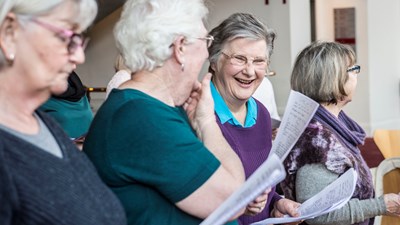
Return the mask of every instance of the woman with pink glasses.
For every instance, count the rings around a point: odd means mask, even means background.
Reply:
[[[85,61],[84,51],[85,42],[81,32],[86,29],[93,20],[98,9],[95,0],[3,0],[0,4],[0,170],[0,224],[28,224],[83,225],[94,224],[99,225],[126,224],[124,212],[118,200],[113,194],[101,181],[92,165],[83,153],[79,151],[56,122],[47,115],[37,110],[51,96],[63,93],[68,86],[67,77],[77,65]]]

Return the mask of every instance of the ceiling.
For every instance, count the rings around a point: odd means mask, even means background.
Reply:
[[[98,22],[113,12],[124,4],[125,0],[97,0],[98,6],[98,13],[97,15],[94,23],[96,23]]]

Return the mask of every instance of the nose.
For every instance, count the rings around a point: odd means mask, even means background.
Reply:
[[[70,61],[74,64],[83,64],[85,61],[85,55],[84,50],[83,48],[79,46],[74,52],[70,54]]]
[[[243,74],[247,75],[247,76],[251,77],[256,75],[256,71],[254,66],[252,62],[248,62],[247,65],[246,63],[243,69]]]

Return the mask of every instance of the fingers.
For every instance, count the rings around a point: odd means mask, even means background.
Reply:
[[[300,204],[296,202],[293,202],[293,204],[289,204],[289,206],[287,208],[287,212],[290,216],[295,217],[301,216],[300,215],[298,211],[298,207],[299,209]],[[295,204],[296,203],[298,204]]]
[[[264,202],[268,199],[268,195],[271,191],[271,188],[269,188],[265,191],[252,202],[255,203]]]
[[[300,216],[298,209],[301,204],[288,199],[283,199],[285,198],[281,199],[276,203],[276,211],[277,211],[282,214],[288,214],[293,217],[297,217]]]
[[[263,211],[265,207],[266,206],[261,207],[257,206],[252,206],[248,205],[246,208],[245,214],[248,215],[256,215]]]
[[[203,78],[202,82],[202,86],[209,86],[211,79],[212,75],[211,73],[207,73]]]
[[[267,202],[268,194],[270,191],[270,189],[268,189],[258,197],[255,200],[248,204],[248,205],[246,208],[246,215],[255,215],[263,211],[265,207]]]
[[[391,193],[389,194],[385,194],[384,196],[384,200],[386,207],[386,215],[396,216],[399,217],[400,215],[400,195],[398,194]]]
[[[279,210],[274,209],[273,212],[272,216],[278,218],[282,217],[286,214],[281,213]]]
[[[207,73],[204,77],[201,83],[201,86],[202,92],[209,93],[211,93],[210,88],[211,77],[212,77],[211,73]]]

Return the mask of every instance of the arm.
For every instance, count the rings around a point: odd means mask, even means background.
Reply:
[[[346,205],[339,209],[307,221],[308,224],[328,224],[332,225],[351,224],[358,223],[375,216],[384,214],[387,211],[383,197],[375,198],[363,200],[355,199],[351,199]],[[326,169],[324,165],[320,164],[310,164],[304,166],[297,172],[296,183],[296,198],[298,202],[303,202],[312,197],[328,185],[338,178],[338,175]]]
[[[245,180],[244,170],[239,158],[224,138],[222,133],[216,122],[214,112],[213,101],[210,90],[210,83],[211,75],[207,74],[203,80],[202,85],[192,92],[191,97],[185,102],[184,106],[192,125],[198,136],[213,155],[220,161],[221,165],[213,175],[199,188],[185,199],[177,203],[177,206],[183,210],[197,217],[204,218],[210,214],[240,186]],[[206,204],[192,204],[195,202],[203,202]],[[245,211],[242,210],[238,216]]]

